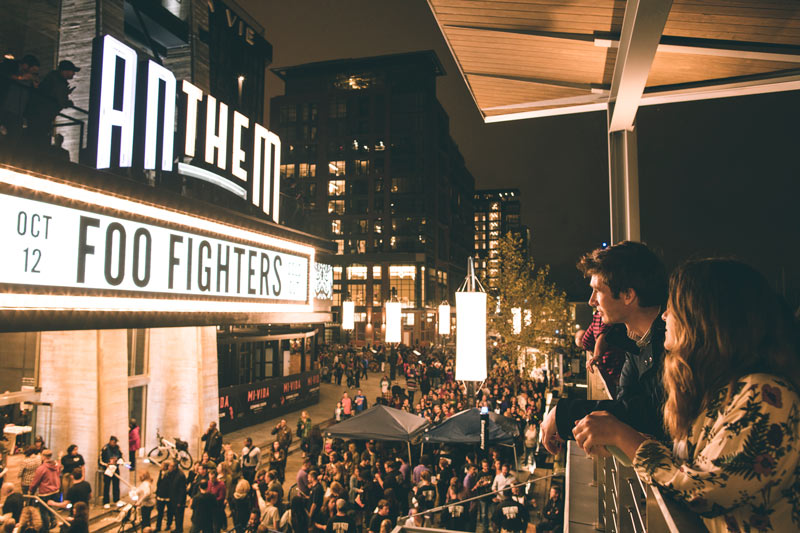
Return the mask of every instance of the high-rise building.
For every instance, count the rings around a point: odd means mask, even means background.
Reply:
[[[285,83],[285,95],[271,99],[271,129],[284,139],[281,157],[283,206],[281,211],[285,224],[333,239],[339,245],[334,267],[334,313],[340,309],[342,299],[349,297],[356,306],[356,326],[351,338],[362,343],[382,340],[382,307],[394,288],[405,307],[404,343],[435,339],[436,307],[444,300],[452,301],[452,293],[464,277],[467,257],[472,253],[472,203],[474,180],[449,132],[449,118],[436,97],[436,79],[445,73],[433,50],[384,56],[330,61],[273,69]]]
[[[518,189],[487,189],[485,190],[476,190],[474,196],[474,257],[476,273],[487,289],[493,289],[498,287],[500,263],[498,244],[501,238],[509,232],[522,239],[522,250],[529,254],[531,238],[530,229],[521,223],[520,204],[520,193]]]

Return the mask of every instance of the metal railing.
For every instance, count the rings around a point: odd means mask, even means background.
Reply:
[[[39,505],[46,509],[49,513],[53,515],[59,524],[63,526],[70,526],[71,522],[65,518],[57,511],[52,507],[43,499],[37,495],[32,495],[24,494],[23,498],[36,501]]]

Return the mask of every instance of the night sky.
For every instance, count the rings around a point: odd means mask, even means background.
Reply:
[[[242,5],[265,27],[265,36],[274,46],[273,68],[325,60],[362,57],[427,49],[435,50],[448,74],[438,80],[438,97],[451,119],[451,134],[456,141],[479,188],[517,187],[521,190],[523,222],[531,227],[533,256],[538,264],[550,264],[554,278],[574,299],[588,298],[588,289],[573,266],[580,255],[609,239],[607,152],[604,112],[544,118],[496,124],[484,124],[425,0],[239,0]],[[641,225],[643,240],[660,251],[669,268],[689,257],[722,255],[738,257],[760,269],[794,306],[800,305],[800,211],[797,207],[800,190],[800,91],[641,108],[637,117],[638,127]],[[269,97],[283,94],[283,83],[271,73],[267,80]]]

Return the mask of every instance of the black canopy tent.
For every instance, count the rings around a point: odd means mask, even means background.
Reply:
[[[432,428],[426,429],[423,438],[424,443],[480,444],[481,439],[481,424],[480,411],[477,407],[459,412]],[[515,440],[519,435],[519,429],[513,420],[490,411],[487,425],[486,440],[487,444],[498,444],[510,447],[514,450],[515,464],[516,458]]]
[[[325,431],[325,435],[332,438],[336,437],[357,440],[368,440],[403,441],[407,443],[409,451],[409,460],[411,460],[410,453],[410,444],[418,440],[429,423],[426,419],[403,411],[382,405],[375,405],[360,414],[332,426]]]

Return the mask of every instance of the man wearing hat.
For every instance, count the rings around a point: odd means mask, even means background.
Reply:
[[[73,89],[68,83],[80,69],[69,60],[62,60],[58,65],[57,69],[47,74],[29,101],[26,112],[28,123],[27,133],[32,145],[36,147],[47,147],[51,144],[49,138],[54,119],[62,109],[69,107],[73,105],[69,97]]]

